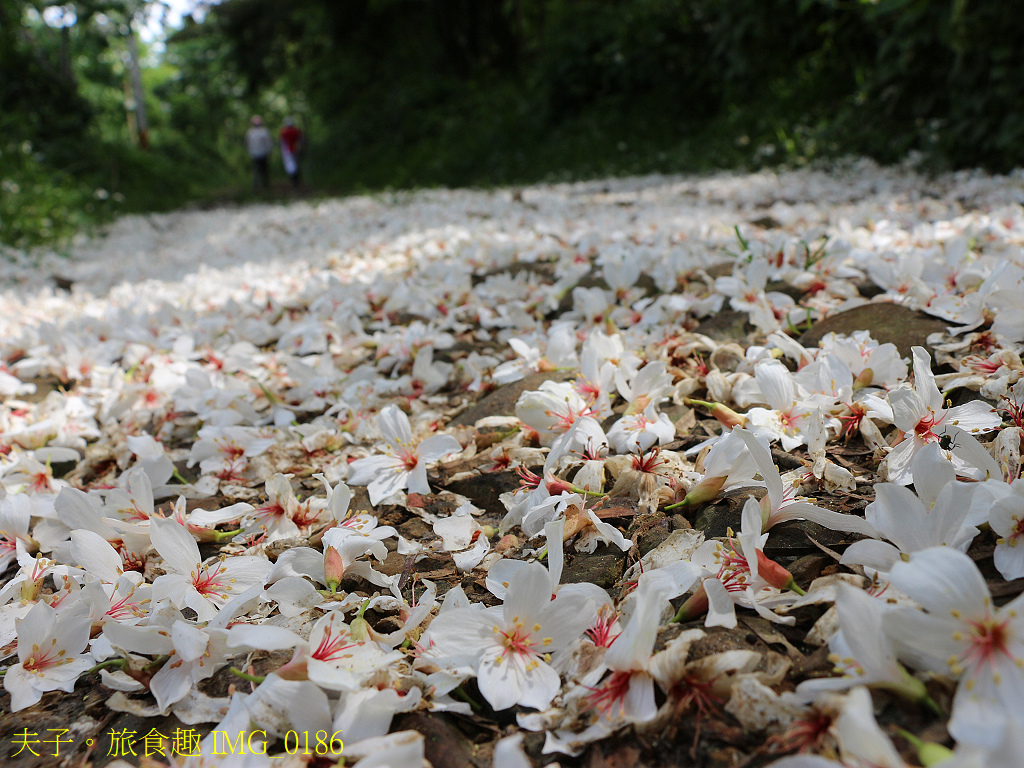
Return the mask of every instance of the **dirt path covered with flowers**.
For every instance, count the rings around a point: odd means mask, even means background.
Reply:
[[[924,766],[1016,768],[1024,743],[1024,479],[1024,177],[963,173],[933,178],[857,162],[820,171],[629,179],[489,191],[441,191],[125,218],[102,237],[77,241],[65,255],[5,253],[0,288],[0,753],[4,765],[357,766],[714,766]]]

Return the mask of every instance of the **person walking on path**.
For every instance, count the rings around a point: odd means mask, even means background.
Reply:
[[[283,126],[280,130],[279,135],[282,159],[285,172],[291,181],[293,188],[297,188],[299,183],[299,159],[303,142],[303,133],[295,124],[294,119],[290,117],[285,117]]]
[[[246,134],[246,147],[252,161],[253,173],[253,193],[269,188],[269,157],[273,147],[273,141],[270,133],[263,123],[263,119],[259,115],[251,117],[251,125]]]

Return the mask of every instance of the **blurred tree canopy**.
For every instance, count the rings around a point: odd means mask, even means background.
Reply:
[[[151,209],[243,185],[246,163],[240,140],[250,114],[260,112],[272,126],[293,113],[309,135],[308,177],[319,190],[339,191],[420,185],[478,185],[613,174],[804,162],[822,156],[865,154],[890,163],[915,150],[938,167],[982,166],[1000,171],[1024,164],[1024,57],[1019,56],[1019,5],[1005,0],[570,0],[228,0],[210,5],[202,24],[189,19],[145,73],[154,147],[147,153],[132,144],[125,112],[124,32],[135,6],[128,0],[74,0],[75,23],[63,26],[46,24],[47,2],[6,0],[0,4],[0,151],[6,179],[52,178],[61,189],[79,189],[95,208],[97,188],[123,196],[125,210]],[[0,202],[0,238],[11,241],[12,206]]]

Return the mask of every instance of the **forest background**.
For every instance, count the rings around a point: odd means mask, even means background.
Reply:
[[[1,0],[0,5],[0,243],[21,247],[54,242],[121,213],[240,201],[250,196],[243,138],[251,114],[260,113],[274,130],[286,115],[294,115],[307,134],[305,189],[317,195],[435,186],[486,186],[614,175],[791,165],[856,154],[892,163],[910,156],[929,168],[981,167],[998,172],[1024,165],[1024,57],[1020,56],[1020,6],[1010,0],[303,0],[233,0],[201,5],[202,22],[189,18],[159,46],[140,45],[141,76],[149,127],[147,148],[138,139],[131,79],[129,27],[162,4],[137,0],[78,0],[59,6],[34,0]]]

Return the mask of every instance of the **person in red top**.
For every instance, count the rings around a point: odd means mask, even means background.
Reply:
[[[283,126],[280,130],[279,135],[282,159],[285,171],[292,183],[293,187],[297,187],[299,183],[299,159],[303,142],[303,132],[296,126],[292,117],[285,117]]]

